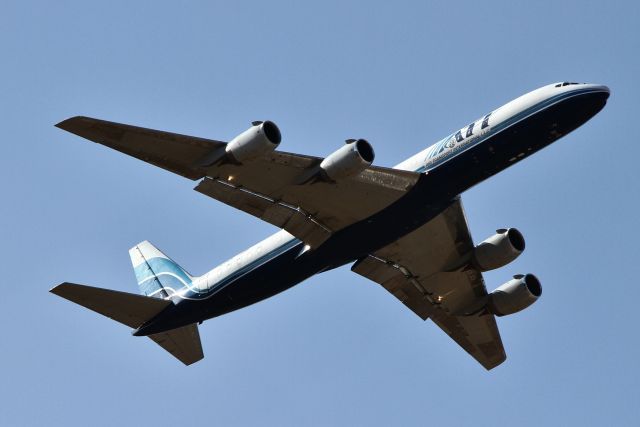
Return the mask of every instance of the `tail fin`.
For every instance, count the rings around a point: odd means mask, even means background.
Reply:
[[[165,298],[170,297],[177,293],[180,289],[190,286],[194,278],[185,270],[149,242],[143,241],[128,251],[130,256],[140,291],[144,295],[157,298]]]
[[[170,301],[117,291],[70,283],[63,283],[51,289],[52,293],[78,304],[130,327],[137,328],[155,317],[166,308],[172,305]],[[182,327],[151,335],[150,338],[186,365],[190,365],[204,357],[196,323]]]

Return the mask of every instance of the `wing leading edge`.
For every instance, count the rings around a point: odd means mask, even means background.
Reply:
[[[470,265],[468,256],[473,248],[473,242],[468,229],[461,202],[458,198],[440,215],[418,229],[395,242],[356,262],[351,270],[380,284],[422,319],[431,319],[484,367],[489,370],[502,363],[506,357],[494,316],[482,309],[486,303],[487,293],[482,274]]]

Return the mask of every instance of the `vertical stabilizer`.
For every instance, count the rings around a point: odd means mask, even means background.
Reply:
[[[142,294],[150,297],[163,298],[171,297],[182,289],[190,286],[193,281],[193,277],[181,267],[148,241],[144,241],[129,250],[130,255],[138,285]]]

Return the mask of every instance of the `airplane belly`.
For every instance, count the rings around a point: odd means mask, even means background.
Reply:
[[[219,292],[208,308],[209,314],[213,317],[256,303],[275,295],[299,283],[317,272],[317,268],[314,268],[314,264],[296,257],[302,251],[303,245],[301,241],[297,245],[244,275]]]

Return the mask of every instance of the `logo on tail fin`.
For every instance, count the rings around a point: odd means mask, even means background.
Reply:
[[[168,257],[148,241],[143,241],[128,251],[130,256],[139,288],[141,293],[147,296],[164,299],[169,298],[176,294],[181,290],[190,286],[193,281],[193,277],[175,262]]]

